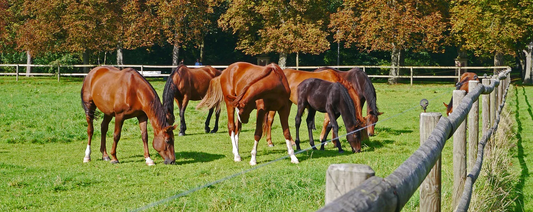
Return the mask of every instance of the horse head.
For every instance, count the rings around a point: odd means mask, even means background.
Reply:
[[[368,134],[370,136],[374,136],[375,134],[375,123],[379,122],[378,121],[378,116],[383,114],[383,112],[379,112],[376,114],[370,114],[365,117]]]
[[[164,158],[164,163],[167,164],[174,164],[175,162],[174,136],[173,132],[177,127],[177,125],[170,125],[172,126],[163,127],[162,129],[158,130],[154,130],[154,134],[153,145],[154,149]]]

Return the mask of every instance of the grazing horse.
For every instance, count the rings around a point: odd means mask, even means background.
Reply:
[[[185,135],[186,126],[185,117],[185,111],[188,104],[189,100],[201,100],[205,95],[209,86],[210,80],[220,75],[221,71],[210,66],[207,66],[199,68],[188,68],[184,65],[180,65],[178,68],[173,70],[166,82],[163,94],[163,106],[167,115],[167,120],[169,120],[169,124],[173,124],[175,120],[174,113],[173,114],[174,108],[173,100],[175,99],[179,109],[180,121],[180,129],[179,136]],[[210,108],[206,119],[204,128],[206,133],[214,133],[218,131],[218,124],[220,112],[220,107],[216,106],[216,116],[214,128],[210,131],[209,124],[214,108]]]
[[[365,72],[358,68],[354,68],[348,71],[342,71],[332,68],[326,67],[315,70],[315,72],[319,72],[327,70],[330,71],[336,71],[340,76],[346,80],[358,91],[360,102],[360,107],[362,108],[366,100],[367,103],[367,116],[365,117],[366,121],[368,136],[374,136],[375,132],[375,125],[378,121],[378,116],[384,113],[378,111],[376,100],[377,102],[376,92],[374,87],[370,79]],[[325,140],[324,134],[327,134],[326,129],[328,122],[329,124],[328,116],[326,116],[324,122],[322,131],[320,136],[321,140]]]
[[[467,83],[471,80],[475,80],[479,82],[479,80],[478,75],[472,72],[466,72],[462,74],[458,83],[456,83],[456,90],[463,90],[467,92],[465,93],[468,93],[469,87],[469,83]],[[453,95],[449,103],[450,104],[445,104],[443,101],[443,103],[446,108],[446,114],[449,116],[453,111]]]
[[[342,82],[347,89],[353,101],[356,106],[356,110],[355,117],[362,123],[364,123],[364,119],[362,116],[361,107],[358,91],[345,80],[342,80],[342,77],[337,72],[332,70],[328,70],[320,72],[312,72],[302,71],[291,69],[284,69],[283,71],[286,76],[291,90],[290,101],[294,103],[294,104],[298,104],[298,85],[303,81],[310,78],[316,78],[324,80],[331,82]],[[273,146],[271,139],[271,128],[275,114],[275,113],[270,112],[266,118],[264,126],[264,133],[266,134],[267,140],[269,146]]]
[[[144,155],[147,165],[155,165],[154,161],[150,157],[148,147],[147,120],[150,120],[154,133],[153,146],[163,158],[165,164],[175,164],[174,136],[173,131],[176,127],[168,124],[158,95],[151,85],[135,70],[130,68],[120,70],[113,67],[96,67],[90,71],[84,80],[81,92],[81,97],[82,105],[85,111],[87,123],[88,145],[85,153],[84,162],[90,162],[91,147],[90,149],[93,132],[93,122],[95,109],[97,108],[105,115],[101,124],[101,145],[102,159],[114,163],[119,162],[116,156],[116,148],[121,135],[121,130],[124,120],[135,117],[138,119],[141,131],[142,139],[144,146]],[[113,137],[113,145],[109,157],[106,150],[106,135],[109,123],[114,116],[115,118],[115,127]]]
[[[315,78],[311,78],[305,80],[298,85],[298,108],[295,120],[296,132],[296,141],[297,150],[300,150],[299,128],[304,110],[307,108],[308,112],[307,122],[310,144],[315,149],[316,149],[313,138],[312,133],[316,111],[327,113],[330,119],[330,125],[337,136],[339,127],[337,121],[338,116],[342,116],[346,129],[349,133],[355,131],[363,124],[357,121],[355,113],[356,113],[354,104],[346,88],[340,83],[334,83]],[[361,134],[367,134],[364,132],[358,131],[347,136],[353,152],[361,152]],[[339,142],[337,146],[340,153],[344,152]],[[321,150],[324,150],[324,142],[322,142]]]
[[[205,107],[210,108],[214,105],[219,103],[225,100],[228,114],[228,129],[232,142],[233,147],[234,161],[241,161],[238,148],[239,133],[242,123],[248,123],[251,111],[257,109],[256,129],[254,136],[255,141],[251,155],[250,165],[256,165],[257,146],[262,134],[262,126],[264,117],[268,111],[278,111],[289,155],[292,163],[299,163],[292,148],[291,141],[291,137],[288,122],[288,117],[290,112],[291,104],[289,97],[291,93],[287,80],[281,68],[273,63],[266,66],[259,66],[243,62],[232,63],[220,76],[211,80],[207,94],[202,101],[197,107]],[[237,113],[238,122],[236,125],[234,118],[235,110]]]

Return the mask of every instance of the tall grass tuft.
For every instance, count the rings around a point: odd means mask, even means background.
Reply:
[[[501,113],[501,117],[497,132],[493,135],[494,139],[488,142],[485,148],[483,166],[480,174],[475,184],[469,211],[512,211],[517,197],[515,189],[518,178],[518,173],[513,171],[512,156],[513,149],[515,149],[517,141],[516,134],[513,130],[513,120],[507,106]]]

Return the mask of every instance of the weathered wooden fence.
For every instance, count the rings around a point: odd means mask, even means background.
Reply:
[[[507,67],[490,67],[490,69],[486,67],[467,67],[445,66],[368,66],[354,65],[352,66],[329,66],[329,67],[346,70],[353,68],[359,68],[368,73],[368,76],[372,78],[388,78],[409,79],[412,86],[414,79],[459,79],[461,74],[465,71],[470,70],[484,71],[489,70],[492,68],[504,69]],[[10,73],[0,72],[0,76],[5,75],[12,76],[16,76],[17,80],[20,75],[27,76],[57,76],[58,82],[62,76],[84,76],[88,73],[68,73],[60,70],[67,68],[92,68],[99,65],[60,65],[10,64],[0,64],[0,69],[3,67],[15,67],[15,72]],[[144,77],[167,77],[172,69],[178,66],[166,65],[120,65],[119,67],[129,67],[137,69]],[[56,73],[21,73],[19,69],[26,69],[29,67],[54,68]],[[369,70],[391,69],[392,68],[398,68],[399,72],[397,76],[391,76],[387,74],[370,74]],[[415,73],[416,70],[440,70],[448,74],[442,75],[423,75]],[[324,66],[289,66],[289,68],[304,70],[315,70]],[[228,65],[212,65],[212,67],[219,69],[225,69]],[[188,66],[189,67],[199,67],[197,66]]]
[[[358,183],[350,182],[351,186],[361,184],[331,202],[326,202],[326,206],[318,210],[320,211],[400,211],[425,179],[422,189],[421,187],[420,211],[440,211],[440,156],[446,142],[453,134],[454,138],[453,158],[454,170],[454,183],[452,207],[457,211],[467,211],[470,203],[473,187],[482,166],[484,148],[488,141],[495,132],[498,126],[500,113],[504,105],[507,92],[510,82],[509,74],[511,70],[509,67],[490,79],[483,79],[483,84],[476,85],[477,83],[471,81],[469,94],[465,96],[463,91],[454,91],[454,110],[448,117],[441,117],[441,113],[421,113],[421,147],[391,174],[385,178],[369,175],[368,179]],[[477,99],[482,95],[482,104],[483,138],[478,142],[479,115]],[[468,115],[469,136],[468,166],[471,171],[467,176],[466,172],[467,165],[466,148],[466,132],[465,121]],[[328,169],[327,179],[339,179],[338,172]],[[365,170],[372,169],[368,166]],[[335,187],[340,187],[330,182]],[[325,188],[327,190],[336,188]]]

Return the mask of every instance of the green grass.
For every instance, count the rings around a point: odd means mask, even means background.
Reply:
[[[190,102],[186,113],[187,125],[187,136],[176,137],[176,165],[163,165],[162,159],[151,146],[153,132],[149,124],[150,152],[157,165],[151,167],[145,166],[139,129],[136,119],[126,120],[116,154],[121,164],[114,165],[101,160],[99,136],[101,118],[95,121],[92,162],[82,163],[87,142],[85,117],[80,101],[81,78],[62,78],[59,83],[53,78],[22,78],[17,82],[14,77],[0,77],[0,192],[0,211],[30,210],[35,211],[116,211],[133,210],[253,168],[248,163],[253,142],[255,116],[251,117],[250,123],[244,124],[240,139],[240,152],[243,162],[233,162],[231,142],[227,130],[227,115],[224,107],[221,115],[219,132],[215,134],[204,134],[203,123],[208,111],[198,111],[194,108],[198,102]],[[313,211],[324,206],[325,174],[329,165],[335,163],[350,163],[367,164],[375,170],[377,176],[386,177],[419,147],[418,121],[421,110],[418,104],[423,97],[430,100],[428,111],[444,113],[445,109],[441,102],[449,102],[453,84],[422,84],[411,86],[407,84],[391,85],[377,83],[378,107],[383,114],[376,128],[377,135],[363,145],[363,152],[358,154],[346,153],[340,154],[329,144],[324,151],[309,151],[297,155],[301,164],[291,164],[288,158],[231,178],[178,198],[172,198],[148,210],[156,211]],[[260,141],[257,157],[258,166],[287,155],[279,121],[274,121],[273,141],[276,147],[268,148],[264,139]],[[443,183],[442,187],[443,211],[450,211],[452,183],[451,145],[447,144],[442,156]],[[405,206],[404,211],[418,211],[418,191]],[[161,96],[165,81],[151,79],[153,86]],[[309,147],[304,125],[301,129],[303,148]],[[289,122],[294,137],[294,115],[297,106],[293,106]],[[317,114],[316,128],[321,129],[323,114]],[[107,148],[111,149],[112,129],[107,134],[108,139]],[[350,149],[344,138],[342,144],[344,149]],[[317,129],[314,133],[316,139],[320,133]],[[342,128],[339,134],[343,135],[346,129]]]

